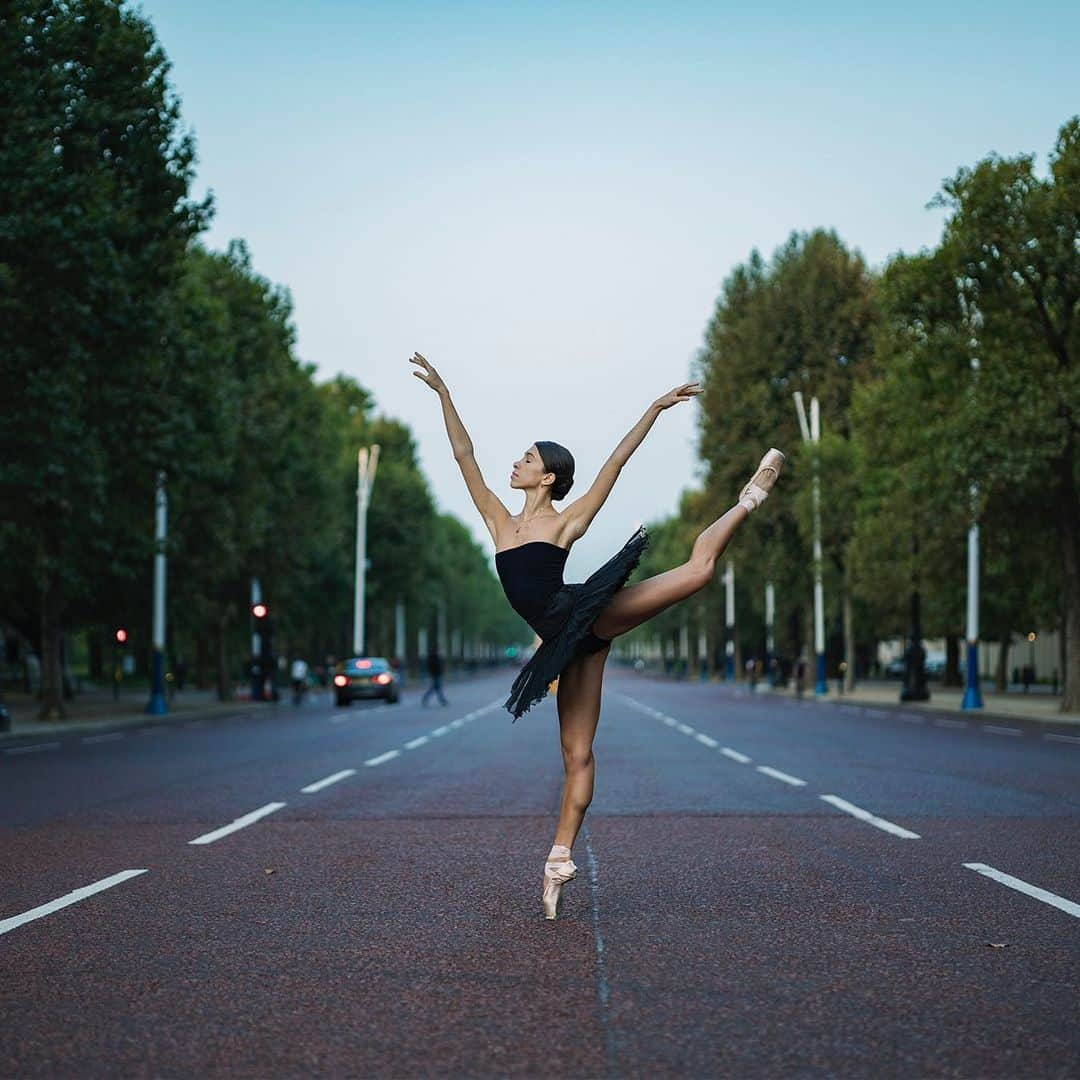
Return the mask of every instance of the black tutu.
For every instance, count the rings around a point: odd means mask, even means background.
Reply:
[[[648,543],[647,530],[642,525],[626,543],[623,548],[581,583],[563,584],[554,595],[536,626],[542,642],[514,680],[505,708],[517,719],[547,695],[549,685],[580,652],[597,651],[590,629],[613,595],[623,586],[638,563]]]

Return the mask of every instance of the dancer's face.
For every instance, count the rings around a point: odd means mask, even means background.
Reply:
[[[540,486],[540,481],[546,476],[551,475],[545,467],[535,444],[528,448],[514,464],[511,476],[511,487],[515,489],[528,489]]]

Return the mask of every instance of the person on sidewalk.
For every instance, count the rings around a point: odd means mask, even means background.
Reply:
[[[437,695],[442,706],[449,704],[442,691],[441,681],[443,673],[443,661],[437,650],[430,650],[427,659],[427,668],[431,684],[425,692],[422,698],[422,706],[427,707],[429,697],[433,694]]]
[[[305,660],[297,657],[292,663],[290,671],[292,687],[293,705],[301,704],[307,688],[308,672],[308,666]]]

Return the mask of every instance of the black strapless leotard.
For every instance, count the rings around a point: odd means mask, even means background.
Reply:
[[[581,583],[565,584],[562,577],[569,550],[545,541],[534,541],[496,553],[496,569],[510,604],[542,639],[542,643],[515,679],[505,706],[516,719],[545,697],[549,685],[575,656],[597,651],[609,643],[592,633],[591,627],[614,593],[622,587],[637,564],[648,543],[647,530],[642,526],[613,557]]]

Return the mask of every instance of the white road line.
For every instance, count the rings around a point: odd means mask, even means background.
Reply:
[[[1028,884],[1022,880],[1000,871],[986,864],[978,863],[963,863],[964,867],[975,871],[1018,891],[1051,905],[1075,917],[1080,918],[1080,905],[1041,888]]]
[[[981,729],[992,734],[1015,736],[1023,736],[1023,730],[1014,728],[984,724]]]
[[[188,842],[191,845],[200,844],[208,844],[222,837],[240,829],[267,815],[276,811],[288,804],[284,802],[271,802],[260,808],[236,819],[231,823],[218,829],[200,836]]]
[[[431,732],[431,736],[435,737],[439,737],[449,733],[451,727],[445,725],[435,729]]]
[[[406,749],[413,750],[425,744],[430,741],[429,736],[423,735],[404,744]]]
[[[455,728],[459,728],[466,722],[464,718],[458,718],[451,722],[450,727]]]
[[[819,797],[837,808],[892,834],[902,838],[916,839],[920,838],[919,834],[903,828],[839,797],[834,795],[823,795]]]
[[[1044,738],[1052,740],[1074,743],[1080,743],[1080,737],[1054,733],[1044,733]]]
[[[695,734],[695,729],[692,727],[684,723],[676,723],[676,730],[683,734],[690,735]]]
[[[109,741],[113,741],[124,738],[125,733],[121,732],[115,732],[92,736],[83,736],[80,741],[83,743],[95,743]]]
[[[59,898],[21,914],[0,920],[0,936],[28,922],[35,920],[118,884],[135,876],[146,873],[148,869],[133,869],[120,872],[86,886],[78,888]]]
[[[663,723],[670,727],[676,727],[677,723],[674,719],[668,716],[661,715],[659,718]]]
[[[356,769],[345,769],[306,786],[300,790],[304,793],[314,793],[339,781],[355,774]]]
[[[750,763],[753,759],[729,747],[721,747],[722,754],[739,763]]]
[[[400,755],[400,751],[396,749],[387,752],[365,761],[364,765],[370,767],[377,766],[395,758]]]
[[[720,744],[709,736],[702,733],[696,733],[695,738],[703,744],[711,748],[715,748]]]
[[[48,742],[43,743],[7,748],[4,753],[13,754],[28,753],[46,750],[56,748],[60,746],[61,742]]]
[[[943,718],[934,718],[933,723],[937,726],[952,728],[965,728],[969,725],[966,721]]]
[[[756,767],[757,771],[761,772],[774,778],[794,786],[806,786],[806,781],[770,767],[760,765]]]

